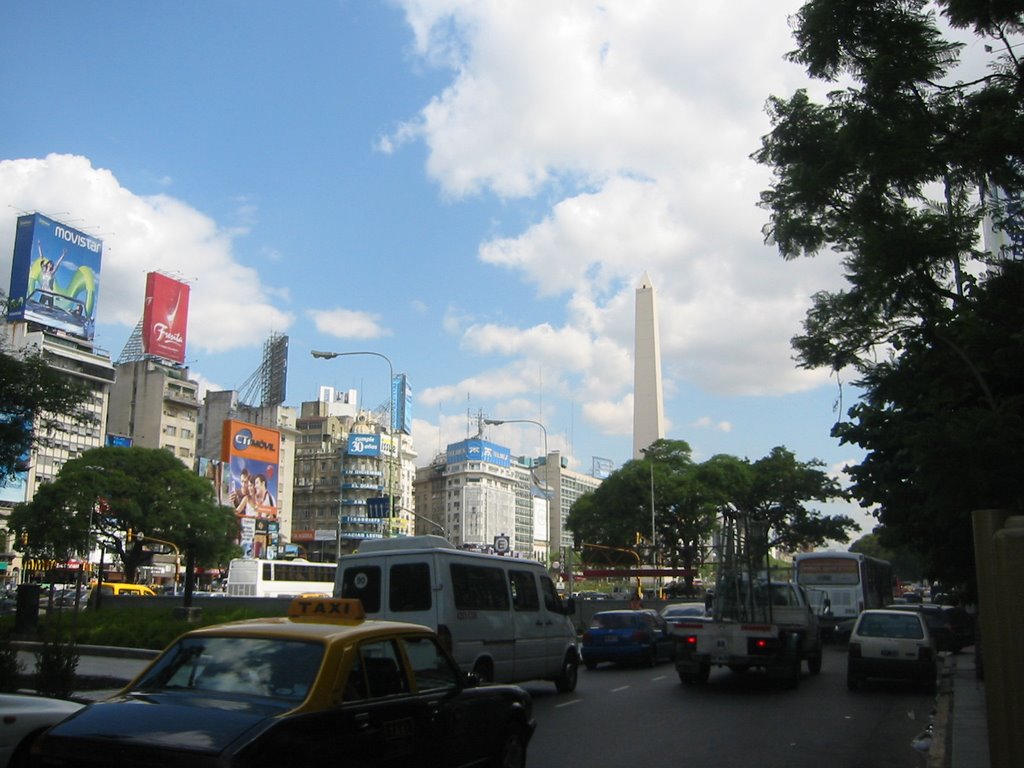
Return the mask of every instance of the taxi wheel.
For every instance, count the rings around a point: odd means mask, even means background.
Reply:
[[[503,740],[501,748],[492,764],[494,768],[525,768],[527,740],[523,728],[517,724],[510,724],[509,729]]]

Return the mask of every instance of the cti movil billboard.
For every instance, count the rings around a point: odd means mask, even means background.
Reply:
[[[190,290],[189,285],[157,272],[151,272],[147,274],[142,334],[143,349],[145,353],[176,362],[180,364],[184,363]]]
[[[278,512],[277,506],[280,439],[280,431],[235,420],[226,420],[223,425],[222,440],[222,460],[227,471],[228,503],[234,507],[237,516],[276,520]]]
[[[9,294],[8,319],[35,322],[89,340],[93,340],[103,241],[42,215],[36,213],[18,217]]]

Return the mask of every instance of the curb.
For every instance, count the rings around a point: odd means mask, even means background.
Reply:
[[[931,726],[932,733],[930,746],[925,761],[926,768],[950,768],[952,751],[952,730],[951,726],[954,702],[954,681],[956,670],[956,659],[951,655],[942,654],[942,667],[939,672],[939,682],[935,708]]]
[[[110,646],[102,646],[78,644],[74,647],[79,655],[136,659],[146,660],[155,658],[161,651],[146,649]],[[45,643],[35,641],[29,641],[13,640],[10,645],[17,650],[31,652],[40,651]]]

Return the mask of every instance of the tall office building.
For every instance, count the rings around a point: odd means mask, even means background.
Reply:
[[[634,358],[633,459],[642,458],[642,451],[659,439],[665,438],[659,337],[654,287],[646,271],[636,290],[635,309]]]

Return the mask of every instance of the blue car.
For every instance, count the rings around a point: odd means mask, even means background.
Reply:
[[[581,650],[583,662],[588,670],[592,670],[601,662],[652,666],[659,661],[674,659],[674,644],[669,634],[665,620],[652,610],[614,610],[595,613],[589,627],[583,634]]]

